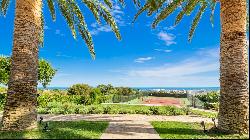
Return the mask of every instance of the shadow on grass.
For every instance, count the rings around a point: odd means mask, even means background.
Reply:
[[[79,121],[75,121],[73,122],[49,122],[49,131],[47,132],[43,131],[44,124],[39,126],[39,130],[28,131],[16,132],[4,131],[0,132],[0,139],[11,139],[9,138],[16,139],[30,138],[37,139],[98,139],[104,131],[107,128],[108,124],[107,122],[95,122]]]
[[[161,137],[161,138],[166,139],[172,138],[177,139],[220,139],[248,139],[249,137],[248,135],[230,134],[223,133],[217,130],[218,129],[211,128],[214,126],[211,124],[206,124],[206,130],[209,130],[205,132],[204,132],[202,127],[197,123],[192,123],[174,122],[153,122],[152,124]]]
[[[154,128],[158,131],[162,133],[160,134],[168,134],[183,135],[204,135],[206,134],[202,131],[204,130],[200,130],[189,128],[191,129],[187,128]]]

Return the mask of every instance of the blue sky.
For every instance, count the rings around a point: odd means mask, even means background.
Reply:
[[[87,83],[93,86],[100,84],[112,84],[116,86],[145,87],[198,87],[219,86],[219,53],[220,31],[219,5],[217,5],[215,13],[215,23],[213,28],[211,25],[209,19],[210,14],[209,10],[204,14],[191,43],[187,42],[188,33],[194,13],[189,17],[185,17],[177,27],[172,27],[176,13],[160,24],[157,29],[151,29],[150,24],[153,18],[148,17],[144,14],[140,16],[137,22],[133,26],[131,23],[137,9],[129,2],[124,9],[118,4],[112,12],[113,13],[121,31],[122,41],[118,41],[107,25],[103,24],[101,26],[96,24],[92,14],[82,5],[82,8],[94,41],[96,54],[96,60],[92,60],[88,50],[82,39],[78,36],[77,40],[74,40],[60,12],[57,9],[57,20],[53,23],[46,5],[44,7],[45,23],[46,21],[45,32],[45,40],[44,47],[40,49],[40,57],[49,61],[58,71],[50,86],[64,87],[77,83]],[[14,14],[14,3],[12,2],[6,17],[0,17],[0,26],[3,27],[0,31],[0,54],[10,55],[12,46]]]

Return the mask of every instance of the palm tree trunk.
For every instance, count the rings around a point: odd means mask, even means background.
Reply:
[[[37,82],[38,76],[37,72],[38,68],[38,52],[39,40],[41,29],[41,14],[42,0],[16,0],[16,6],[15,17],[13,51],[11,61],[11,70],[10,79],[8,85],[8,90],[7,101],[4,110],[2,122],[2,130],[23,130],[32,129],[37,127],[37,111],[36,113],[37,100],[36,96],[37,90]]]
[[[220,130],[231,133],[248,133],[249,129],[248,120],[249,106],[248,75],[248,59],[246,31],[246,21],[247,15],[246,4],[246,0],[220,0],[221,4],[221,23],[222,29],[221,29],[220,64],[220,79],[221,93],[219,110],[218,121],[218,126]]]

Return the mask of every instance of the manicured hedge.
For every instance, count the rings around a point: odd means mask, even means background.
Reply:
[[[191,110],[187,108],[180,108],[173,106],[153,106],[133,105],[88,105],[90,106],[79,105],[67,103],[66,104],[55,102],[49,104],[46,108],[39,107],[38,109],[38,113],[43,114],[134,114],[155,115],[164,115],[168,116],[183,115],[197,115],[205,117],[214,118],[212,117],[216,118],[217,117],[217,113],[204,112],[204,111]]]

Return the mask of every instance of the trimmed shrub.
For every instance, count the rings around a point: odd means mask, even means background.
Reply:
[[[160,114],[159,108],[157,106],[153,106],[148,109],[153,113],[151,114],[158,115]]]
[[[195,97],[199,99],[203,104],[204,109],[211,109],[218,110],[219,108],[219,94],[220,96],[219,92],[213,92],[215,91],[211,92],[210,92],[206,94],[196,95]]]

